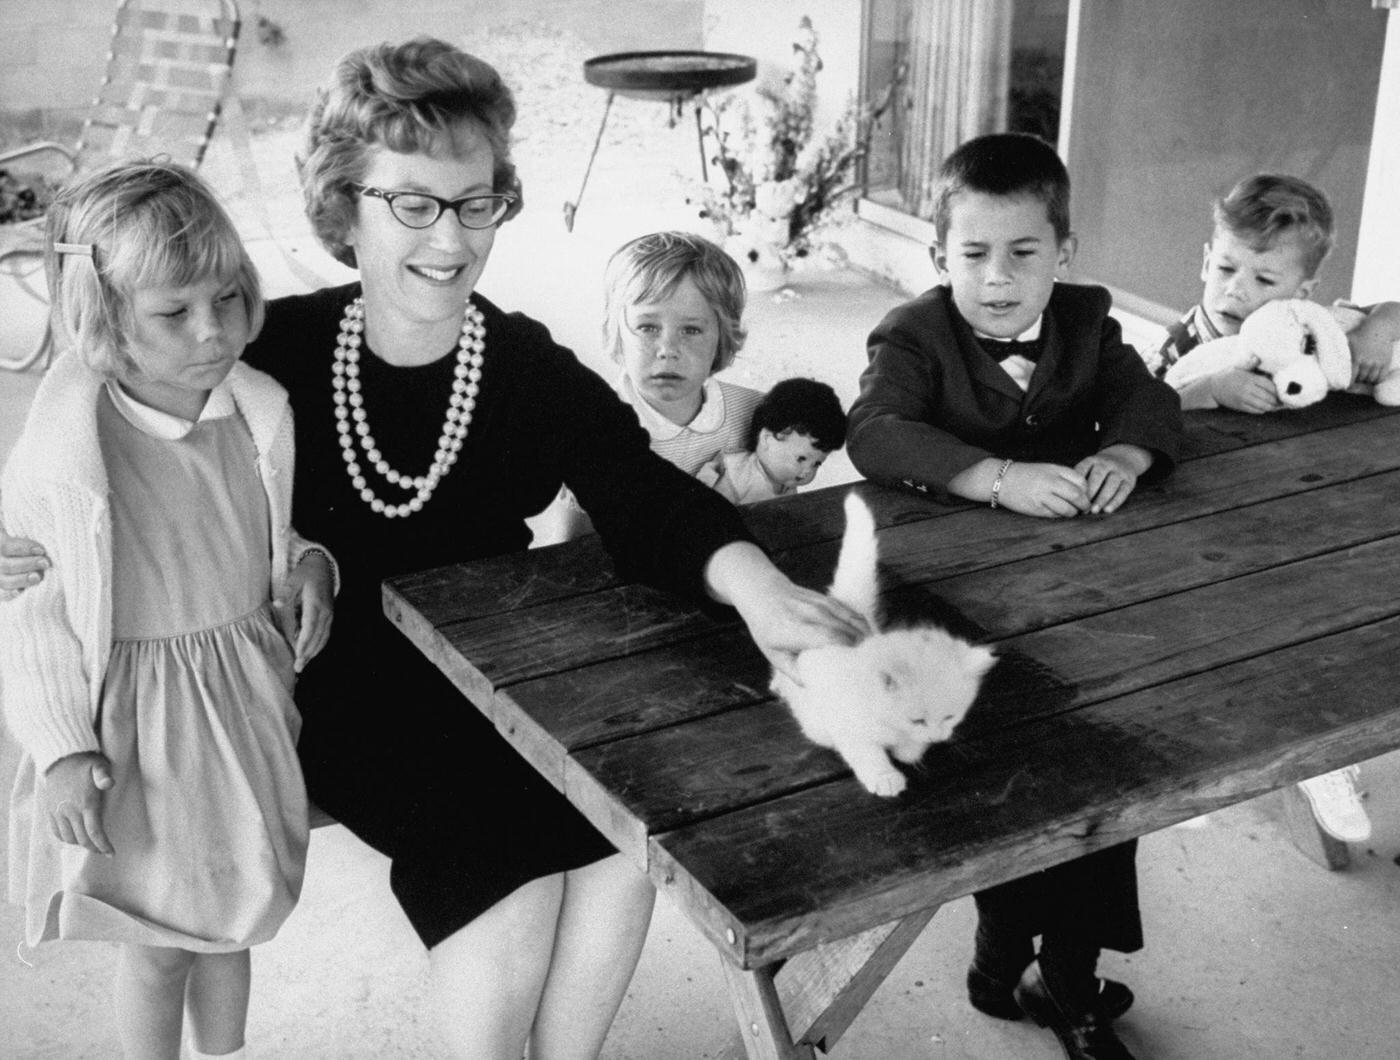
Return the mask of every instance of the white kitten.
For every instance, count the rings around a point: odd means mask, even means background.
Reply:
[[[874,519],[867,505],[852,491],[845,499],[846,526],[830,595],[864,615],[875,632],[855,646],[830,646],[806,650],[795,661],[802,686],[776,671],[770,688],[788,703],[805,735],[818,744],[836,750],[851,767],[857,779],[873,794],[895,797],[906,788],[906,778],[890,761],[889,755],[908,765],[919,761],[930,744],[947,739],[973,703],[983,677],[996,660],[990,649],[971,644],[933,625],[881,630],[878,610],[877,551]]]

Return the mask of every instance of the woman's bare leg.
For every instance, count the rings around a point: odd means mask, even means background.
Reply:
[[[620,854],[567,873],[549,973],[541,997],[531,1040],[530,1060],[596,1060],[630,982],[645,941],[656,893],[648,878]]]
[[[565,886],[563,873],[528,882],[430,950],[430,1003],[450,1056],[458,1060],[522,1060],[549,969]]]

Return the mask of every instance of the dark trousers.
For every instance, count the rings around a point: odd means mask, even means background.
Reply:
[[[998,982],[1014,984],[1031,961],[1038,958],[1049,989],[1067,1002],[1089,1004],[1097,992],[1095,967],[1102,948],[1134,953],[1143,943],[1135,864],[1136,840],[1132,840],[974,894],[978,915],[973,966]],[[1037,937],[1041,938],[1038,955],[1034,944]]]

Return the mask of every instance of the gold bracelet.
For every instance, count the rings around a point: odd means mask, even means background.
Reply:
[[[1008,458],[1003,461],[998,470],[991,488],[990,507],[994,509],[1000,508],[1000,500],[999,496],[1003,483],[1004,476],[1013,462],[1012,458]]]

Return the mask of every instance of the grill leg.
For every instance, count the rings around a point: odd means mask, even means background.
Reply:
[[[695,102],[694,110],[702,173],[702,182],[708,184],[708,175],[706,155],[704,144],[704,132],[701,112],[703,95],[697,95]]]
[[[565,201],[563,208],[566,230],[571,233],[573,229],[575,216],[583,197],[594,160],[598,152],[608,119],[615,93],[610,91],[607,97],[602,119],[583,177],[579,191],[574,201]]]

